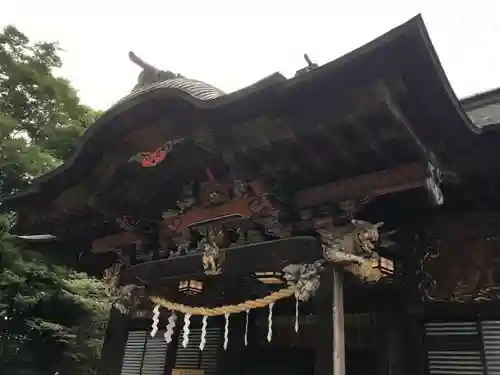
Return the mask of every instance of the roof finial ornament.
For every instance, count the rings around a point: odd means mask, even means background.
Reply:
[[[296,72],[296,76],[309,72],[317,68],[318,68],[318,64],[312,62],[307,53],[305,53],[304,56],[304,58],[307,64],[308,64],[306,67],[301,69]]]
[[[158,69],[152,65],[146,62],[131,51],[129,53],[129,57],[132,62],[136,64],[143,69],[138,78],[137,84],[132,91],[134,91],[140,88],[151,85],[155,83],[161,82],[179,77],[181,76],[170,71],[166,71]]]
[[[318,67],[318,65],[314,63],[312,63],[307,53],[304,54],[304,59],[305,59],[307,63],[309,68],[313,69]]]

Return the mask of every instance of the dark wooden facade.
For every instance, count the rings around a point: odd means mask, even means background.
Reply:
[[[37,242],[40,234],[51,234],[63,249],[71,248],[74,264],[90,272],[116,279],[119,285],[141,284],[151,293],[207,307],[237,303],[272,290],[248,281],[248,275],[267,267],[275,271],[288,263],[313,262],[321,256],[325,243],[318,233],[336,228],[355,218],[370,222],[385,222],[381,236],[390,244],[376,249],[378,254],[394,261],[395,273],[376,282],[362,282],[345,268],[327,265],[313,299],[300,304],[300,332],[294,331],[295,307],[292,297],[275,303],[272,341],[266,341],[268,317],[266,308],[251,310],[247,347],[244,343],[245,313],[231,315],[228,349],[223,350],[224,317],[210,317],[207,346],[203,353],[196,349],[201,322],[193,317],[191,342],[186,349],[179,346],[181,323],[176,326],[171,344],[164,343],[161,332],[154,338],[147,338],[151,323],[151,303],[127,317],[113,308],[102,353],[101,375],[170,375],[173,368],[202,369],[208,375],[241,373],[346,374],[408,375],[469,373],[495,374],[495,353],[500,277],[498,266],[500,216],[498,210],[500,135],[495,124],[476,124],[481,105],[492,105],[483,95],[465,101],[463,109],[448,84],[421,18],[417,17],[363,47],[323,67],[311,65],[289,80],[277,73],[239,92],[227,95],[210,86],[159,70],[167,80],[141,86],[109,110],[88,130],[71,159],[61,167],[38,180],[25,192],[2,198],[0,209],[18,211],[14,233]],[[201,270],[202,251],[173,256],[178,249],[193,241],[192,228],[232,215],[239,217],[238,225],[257,224],[267,230],[259,241],[242,243],[230,240],[224,249],[225,271],[197,298],[169,292],[168,288]],[[211,206],[200,203],[225,194],[236,181],[248,181],[256,195],[232,196]],[[197,203],[171,214],[172,209],[190,200],[183,189],[190,183],[197,186]],[[164,329],[169,312],[162,308],[159,327]],[[146,76],[153,68],[139,60]],[[258,197],[258,216],[252,210]],[[463,110],[471,111],[471,122]]]
[[[223,326],[222,322],[212,323],[212,330],[217,330],[218,340],[217,361],[215,373],[220,374],[243,373],[273,373],[277,371],[285,371],[298,374],[323,374],[332,371],[332,352],[331,337],[326,318],[332,318],[323,305],[324,314],[305,314],[300,316],[300,328],[298,334],[293,330],[294,318],[293,311],[285,311],[274,316],[273,331],[273,339],[269,344],[266,339],[268,322],[266,311],[256,311],[252,316],[248,333],[248,346],[244,347],[244,316],[235,315],[231,322],[228,349],[224,350],[222,346]],[[410,347],[405,347],[405,312],[402,304],[396,302],[392,305],[385,305],[379,309],[374,306],[366,306],[364,311],[345,314],[347,374],[385,374],[389,373],[406,374],[408,367],[406,361],[407,356],[413,358]],[[199,353],[200,358],[197,364],[192,355],[180,354],[176,361],[168,357],[179,345],[179,341],[175,341],[162,353],[166,359],[161,373],[169,374],[173,368],[200,368],[210,372],[214,369],[206,365],[202,357],[214,353],[199,352],[196,347],[191,347],[192,353]],[[107,357],[116,359],[115,365],[122,365],[124,338],[119,336],[124,330],[120,329],[115,341],[108,346],[115,348],[114,356]],[[132,329],[148,334],[151,323],[149,319],[141,319]],[[199,323],[194,320],[192,329],[194,345],[199,343]],[[112,361],[108,360],[103,365],[111,366]]]

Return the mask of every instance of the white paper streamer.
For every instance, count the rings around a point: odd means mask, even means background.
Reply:
[[[175,326],[176,326],[177,315],[176,315],[175,311],[173,311],[168,319],[168,323],[166,327],[166,332],[164,333],[164,337],[167,344],[171,343],[172,342],[172,338]]]
[[[271,302],[269,305],[268,324],[268,328],[267,341],[270,342],[271,342],[272,338],[272,324],[273,310],[274,302]]]
[[[153,310],[153,322],[151,327],[151,331],[150,333],[151,337],[154,337],[156,334],[158,330],[159,317],[160,313],[159,308],[160,310],[160,305],[155,305],[154,309]]]
[[[183,339],[182,344],[183,348],[186,348],[189,342],[190,324],[191,313],[186,313],[184,316],[183,336]]]
[[[203,351],[206,343],[206,337],[207,329],[206,331],[207,325],[207,321],[208,317],[207,316],[203,316],[202,321],[202,326],[201,339],[199,347],[200,351]]]
[[[249,315],[250,309],[246,309],[246,321],[245,326],[244,343],[245,347],[248,346],[248,331],[249,319]]]
[[[224,350],[227,350],[228,342],[229,324],[229,317],[230,313],[225,313],[225,323],[224,340],[224,345],[223,343]]]
[[[298,333],[299,329],[299,301],[296,297],[295,312],[295,332]]]

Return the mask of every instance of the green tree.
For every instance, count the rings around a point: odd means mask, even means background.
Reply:
[[[61,374],[90,374],[95,373],[105,323],[107,319],[109,306],[102,283],[83,274],[49,262],[40,253],[18,247],[12,239],[4,238],[0,243],[3,271],[0,277],[0,310],[3,316],[0,350],[0,373],[5,374],[53,374],[57,372]]]
[[[41,375],[58,373],[77,375],[94,373],[103,334],[103,326],[107,320],[109,303],[102,283],[83,274],[51,261],[43,253],[29,249],[8,235],[0,235],[0,373],[14,375]],[[0,35],[0,193],[9,194],[23,189],[34,179],[62,163],[71,154],[77,140],[94,120],[97,113],[80,103],[78,96],[67,80],[53,75],[53,69],[61,66],[57,43],[39,42],[33,43],[22,33],[12,26],[7,26]],[[0,217],[0,226],[8,227],[9,216]]]

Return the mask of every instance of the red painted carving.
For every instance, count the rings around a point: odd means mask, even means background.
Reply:
[[[163,161],[170,152],[172,148],[172,143],[168,142],[163,146],[152,152],[143,152],[139,154],[141,162],[141,167],[153,167],[157,165]]]

